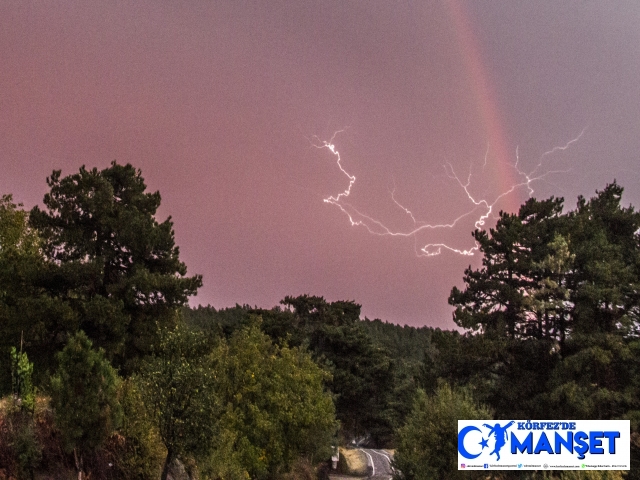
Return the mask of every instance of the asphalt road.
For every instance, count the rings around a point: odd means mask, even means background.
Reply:
[[[392,479],[393,471],[390,464],[393,457],[392,454],[385,450],[369,449],[359,449],[364,452],[367,458],[367,462],[371,469],[371,479],[388,480]]]

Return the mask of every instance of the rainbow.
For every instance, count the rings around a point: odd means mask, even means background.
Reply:
[[[472,28],[461,0],[445,0],[454,27],[465,66],[468,71],[468,76],[473,96],[476,100],[478,112],[491,148],[492,156],[497,162],[499,166],[498,186],[501,193],[508,192],[516,185],[522,183],[522,178],[518,178],[517,172],[514,166],[514,154],[510,149],[505,130],[498,111],[496,96],[490,84],[490,80],[482,61],[482,57],[478,43],[473,34]],[[503,210],[511,212],[516,212],[521,204],[515,191],[507,195],[500,201],[499,207]]]

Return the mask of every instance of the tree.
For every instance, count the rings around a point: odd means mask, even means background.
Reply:
[[[83,165],[78,173],[62,178],[61,171],[55,171],[46,179],[51,191],[44,196],[45,211],[35,206],[29,216],[31,226],[38,229],[44,239],[43,250],[50,267],[46,284],[49,294],[64,301],[78,316],[78,326],[99,346],[104,348],[109,358],[127,371],[134,369],[138,358],[149,353],[161,327],[175,324],[177,307],[183,306],[201,285],[201,276],[186,277],[186,265],[180,261],[170,218],[159,224],[155,217],[160,201],[160,193],[148,193],[140,171],[129,165],[120,165],[114,161],[109,168],[87,170]]]
[[[330,456],[330,447],[337,429],[334,406],[330,395],[324,391],[323,382],[327,377],[327,373],[320,369],[306,352],[297,348],[274,345],[255,323],[234,333],[230,339],[224,353],[224,372],[218,387],[224,406],[224,411],[220,419],[220,433],[209,460],[209,473],[215,478],[245,478],[274,479],[279,478],[291,468],[295,460],[302,455],[313,464]]]
[[[537,267],[549,253],[549,244],[556,234],[562,231],[563,222],[561,218],[563,200],[551,198],[545,201],[529,200],[520,209],[517,215],[501,212],[496,226],[488,231],[476,230],[473,234],[483,255],[482,268],[478,270],[466,269],[464,280],[467,287],[462,291],[454,286],[448,302],[455,306],[454,320],[459,326],[491,335],[514,338],[541,337],[549,330],[549,335],[557,336],[561,333],[540,324],[539,318],[528,308],[527,298],[530,291],[538,286],[545,274]]]
[[[572,223],[570,245],[575,256],[575,264],[570,282],[571,300],[575,306],[572,312],[575,331],[590,332],[630,334],[636,335],[640,329],[640,237],[640,212],[636,212],[632,206],[625,208],[621,206],[623,188],[614,182],[588,201],[579,196],[576,210],[569,213],[568,218]]]
[[[323,297],[303,295],[296,297],[287,296],[281,303],[285,308],[277,307],[270,310],[239,306],[218,311],[210,307],[184,311],[187,323],[207,331],[220,332],[227,337],[253,323],[252,317],[260,316],[260,329],[279,345],[306,348],[317,364],[332,374],[324,380],[326,385],[334,395],[337,416],[341,423],[341,434],[349,441],[355,438],[366,439],[372,444],[387,445],[392,439],[394,429],[401,425],[403,419],[410,407],[410,396],[413,389],[412,372],[402,368],[402,359],[392,359],[389,350],[375,341],[367,322],[360,321],[360,305],[352,301],[327,302]]]
[[[145,403],[152,408],[167,454],[162,479],[166,478],[168,467],[177,457],[183,460],[194,458],[205,472],[213,478],[277,478],[288,470],[300,455],[317,462],[330,454],[329,449],[337,427],[331,396],[322,389],[327,374],[318,367],[307,353],[296,348],[274,345],[268,336],[261,332],[255,318],[253,323],[234,332],[228,341],[223,338],[211,339],[205,331],[180,328],[167,333],[157,354],[145,360],[139,376]]]
[[[341,423],[342,434],[350,440],[355,438],[366,439],[377,445],[389,443],[397,426],[394,421],[398,416],[394,395],[396,387],[396,366],[387,349],[375,343],[359,318],[361,306],[353,301],[328,302],[322,297],[304,295],[297,297],[286,297],[281,303],[294,312],[293,323],[297,327],[317,362],[329,370],[332,375],[328,385],[335,397],[336,413]]]
[[[103,444],[108,437],[121,421],[122,411],[117,399],[117,391],[119,380],[116,372],[106,359],[102,350],[94,350],[91,342],[84,332],[80,331],[70,338],[65,348],[58,354],[59,367],[51,380],[52,404],[54,411],[55,424],[60,431],[66,448],[69,452],[73,452],[79,480],[83,477],[83,456]]]
[[[144,402],[150,409],[159,429],[161,439],[167,449],[167,453],[161,477],[166,480],[169,469],[175,459],[194,457],[201,460],[209,453],[219,433],[218,421],[222,411],[222,403],[216,388],[217,378],[220,374],[220,350],[212,348],[210,340],[203,332],[190,330],[180,326],[163,333],[163,337],[156,354],[147,358],[143,363],[139,377]]]
[[[28,358],[26,353],[19,351],[13,346],[10,353],[11,361],[12,385],[12,392],[15,398],[19,399],[21,410],[33,413],[35,406],[35,391],[32,380],[33,368],[33,363],[29,362]]]
[[[474,271],[470,266],[465,272],[466,289],[453,288],[449,300],[456,308],[454,319],[459,326],[485,333],[514,338],[543,338],[559,342],[561,347],[568,335],[575,331],[620,332],[626,334],[638,329],[640,318],[640,296],[637,292],[640,280],[640,215],[632,207],[622,208],[620,204],[623,188],[613,182],[589,201],[580,196],[576,211],[562,214],[563,199],[536,200],[532,198],[521,207],[517,215],[502,213],[495,228],[488,232],[476,230],[474,235],[483,253],[483,268]]]
[[[488,233],[478,231],[474,234],[484,255],[482,269],[465,271],[465,290],[453,289],[449,300],[456,308],[454,319],[458,325],[480,334],[461,337],[459,343],[468,345],[454,361],[444,362],[448,378],[456,377],[455,365],[472,368],[463,371],[482,399],[492,405],[499,417],[555,418],[561,411],[566,418],[622,418],[639,409],[640,378],[637,352],[640,314],[640,214],[631,207],[621,207],[623,189],[614,182],[588,200],[580,197],[575,210],[562,214],[562,200],[527,201],[516,215],[502,213],[495,228]]]
[[[5,427],[3,432],[4,439],[0,439],[0,443],[4,443],[13,450],[13,456],[17,462],[18,478],[34,478],[34,473],[42,457],[42,445],[36,434],[36,423],[34,417],[36,396],[32,381],[33,365],[28,359],[27,354],[11,346],[10,356],[12,387],[12,396],[8,403],[9,408],[5,408],[3,414]],[[8,474],[11,475],[11,467]]]
[[[41,242],[36,231],[28,226],[28,214],[13,202],[11,195],[3,195],[0,199],[0,350],[3,356],[9,353],[9,348],[18,345],[25,348],[31,357],[39,358],[38,352],[32,349],[32,341],[38,332],[36,316],[46,317],[47,311],[42,300],[42,291],[35,285],[44,265],[44,261],[40,249]],[[9,362],[2,362],[3,367],[0,373],[0,391],[9,387]]]
[[[467,391],[453,389],[444,382],[438,388],[434,395],[430,396],[420,389],[417,393],[412,411],[409,415],[405,424],[398,432],[397,447],[393,464],[398,473],[395,478],[402,480],[429,480],[435,478],[459,479],[469,478],[470,472],[457,470],[457,420],[462,419],[472,420],[492,418],[488,409],[477,404]]]
[[[40,242],[36,232],[28,227],[28,214],[20,208],[23,204],[17,204],[13,203],[12,195],[9,194],[0,196],[0,254],[4,260],[12,254],[21,254],[38,256],[39,252]]]
[[[568,339],[564,358],[551,373],[544,393],[537,398],[548,412],[554,412],[557,418],[578,419],[596,419],[629,418],[629,414],[637,413],[640,408],[638,397],[640,390],[640,341],[627,339],[619,335],[575,333]]]
[[[157,424],[144,402],[143,395],[139,385],[135,378],[130,377],[121,382],[118,396],[123,412],[123,422],[116,435],[111,436],[111,441],[106,444],[105,449],[113,460],[111,469],[114,477],[123,480],[140,480],[156,478],[160,476],[166,455],[166,449],[161,439]]]
[[[538,338],[551,338],[553,332],[557,332],[560,351],[564,350],[566,340],[571,324],[571,312],[570,292],[567,282],[576,256],[570,253],[569,244],[562,235],[556,234],[553,240],[548,245],[551,251],[543,261],[532,265],[535,270],[544,272],[537,286],[533,286],[529,291],[523,302],[523,306],[532,312],[537,323],[534,328]]]

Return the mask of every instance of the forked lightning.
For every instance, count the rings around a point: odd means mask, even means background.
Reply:
[[[586,128],[581,131],[579,135],[562,146],[557,146],[542,154],[534,168],[528,172],[521,170],[518,149],[516,148],[515,162],[512,166],[520,180],[498,195],[491,201],[484,198],[477,198],[469,191],[472,180],[471,168],[465,181],[461,180],[451,163],[445,163],[444,168],[447,176],[458,184],[472,206],[469,210],[448,223],[440,224],[432,224],[417,220],[411,210],[400,203],[395,196],[395,189],[391,191],[391,200],[410,217],[414,227],[406,231],[398,231],[390,229],[380,221],[360,211],[347,201],[357,178],[348,172],[342,165],[342,159],[334,143],[335,137],[345,130],[340,130],[334,133],[330,140],[322,141],[317,137],[313,138],[312,145],[317,148],[329,150],[336,158],[336,163],[341,172],[349,179],[348,187],[341,193],[324,198],[324,202],[334,205],[340,209],[348,218],[352,226],[363,226],[370,234],[385,236],[414,237],[416,255],[422,257],[429,257],[441,254],[444,249],[460,255],[472,256],[480,248],[476,242],[466,250],[453,247],[445,243],[428,243],[422,246],[418,245],[416,237],[418,233],[428,230],[452,229],[463,219],[475,213],[479,215],[474,224],[477,229],[483,228],[488,218],[492,216],[493,210],[498,201],[520,188],[526,188],[529,198],[534,194],[533,183],[555,173],[564,173],[568,170],[544,170],[545,158],[557,152],[566,150],[579,141],[585,132]],[[484,157],[483,170],[487,165],[487,160],[489,153],[489,145]]]

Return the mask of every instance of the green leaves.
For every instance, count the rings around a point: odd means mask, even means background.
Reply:
[[[461,338],[459,343],[468,345],[467,352],[455,358],[450,351],[441,351],[443,376],[460,383],[472,383],[485,401],[495,407],[498,415],[525,418],[619,418],[638,408],[640,370],[636,348],[640,318],[640,214],[621,205],[622,188],[614,182],[589,200],[579,198],[576,210],[562,214],[562,200],[539,201],[532,199],[523,205],[517,215],[502,214],[495,228],[488,233],[477,231],[475,235],[484,254],[482,269],[466,269],[464,290],[452,289],[450,303],[456,307],[454,318],[459,325],[483,334]],[[485,342],[496,347],[481,355]]]
[[[55,422],[62,434],[67,450],[89,451],[101,445],[121,421],[122,411],[117,399],[117,389],[120,380],[101,350],[94,350],[91,342],[83,332],[79,331],[69,341],[65,347],[58,355],[59,366],[51,380],[52,405],[54,409]]]
[[[157,354],[146,360],[139,376],[145,402],[152,408],[168,453],[166,465],[175,457],[195,457],[205,472],[212,477],[253,478],[278,478],[278,474],[288,471],[294,460],[303,454],[315,462],[327,454],[337,426],[331,396],[323,390],[323,381],[328,377],[306,353],[296,348],[277,346],[254,324],[236,331],[229,340],[212,341],[204,332],[179,328],[167,333]]]
[[[140,170],[113,162],[110,168],[102,170],[81,168],[78,173],[64,177],[57,170],[46,180],[51,190],[44,197],[45,211],[36,206],[30,213],[30,224],[39,230],[44,240],[44,251],[49,262],[48,277],[49,294],[65,301],[79,317],[79,325],[97,345],[104,348],[108,357],[126,372],[133,371],[140,357],[149,353],[153,344],[158,341],[158,328],[175,326],[175,310],[187,302],[189,296],[195,294],[202,282],[201,276],[186,277],[186,265],[180,261],[170,217],[160,224],[154,217],[160,204],[160,193],[148,193]]]
[[[138,378],[142,387],[141,391],[145,403],[151,410],[159,428],[161,438],[168,450],[167,465],[177,456],[192,455],[200,458],[209,452],[218,432],[216,422],[222,410],[222,405],[216,391],[216,375],[220,362],[218,351],[212,349],[207,337],[203,334],[182,328],[175,328],[164,333],[157,354],[145,360]]]
[[[12,387],[12,393],[19,399],[21,410],[33,413],[35,406],[35,389],[32,382],[33,368],[33,363],[29,362],[27,354],[23,352],[18,352],[15,347],[11,347],[10,357],[11,361]]]
[[[39,256],[40,239],[35,231],[28,226],[28,213],[20,209],[22,205],[13,203],[11,195],[3,195],[0,198],[0,256],[5,257],[14,254]]]
[[[418,390],[412,410],[405,425],[398,432],[398,444],[394,458],[394,467],[399,470],[401,480],[429,480],[434,478],[461,479],[472,477],[473,472],[457,471],[457,420],[462,419],[484,419],[493,418],[486,407],[478,405],[467,391],[453,389],[443,382],[433,395],[429,396],[422,390]]]
[[[562,214],[562,200],[539,201],[532,199],[523,205],[517,215],[502,214],[495,228],[488,232],[478,231],[474,234],[484,255],[482,270],[467,269],[465,273],[466,290],[453,289],[449,301],[456,309],[454,317],[457,323],[464,328],[517,338],[545,338],[559,342],[562,349],[567,336],[574,331],[599,331],[611,333],[625,326],[625,334],[638,327],[640,299],[637,293],[640,282],[640,249],[637,233],[640,229],[640,215],[631,208],[620,207],[622,188],[613,183],[588,202],[581,197],[576,211]]]
[[[309,355],[299,349],[273,345],[270,339],[256,325],[237,331],[230,339],[225,357],[225,374],[220,388],[226,407],[221,423],[228,432],[222,436],[229,436],[234,432],[235,441],[227,446],[219,444],[218,451],[225,451],[229,446],[237,453],[231,457],[245,463],[246,471],[261,478],[271,478],[287,471],[298,456],[303,455],[317,461],[330,453],[329,448],[337,427],[334,417],[334,406],[330,395],[323,390],[323,382],[328,376],[313,361]],[[213,455],[213,463],[219,465],[222,460],[218,453]]]

